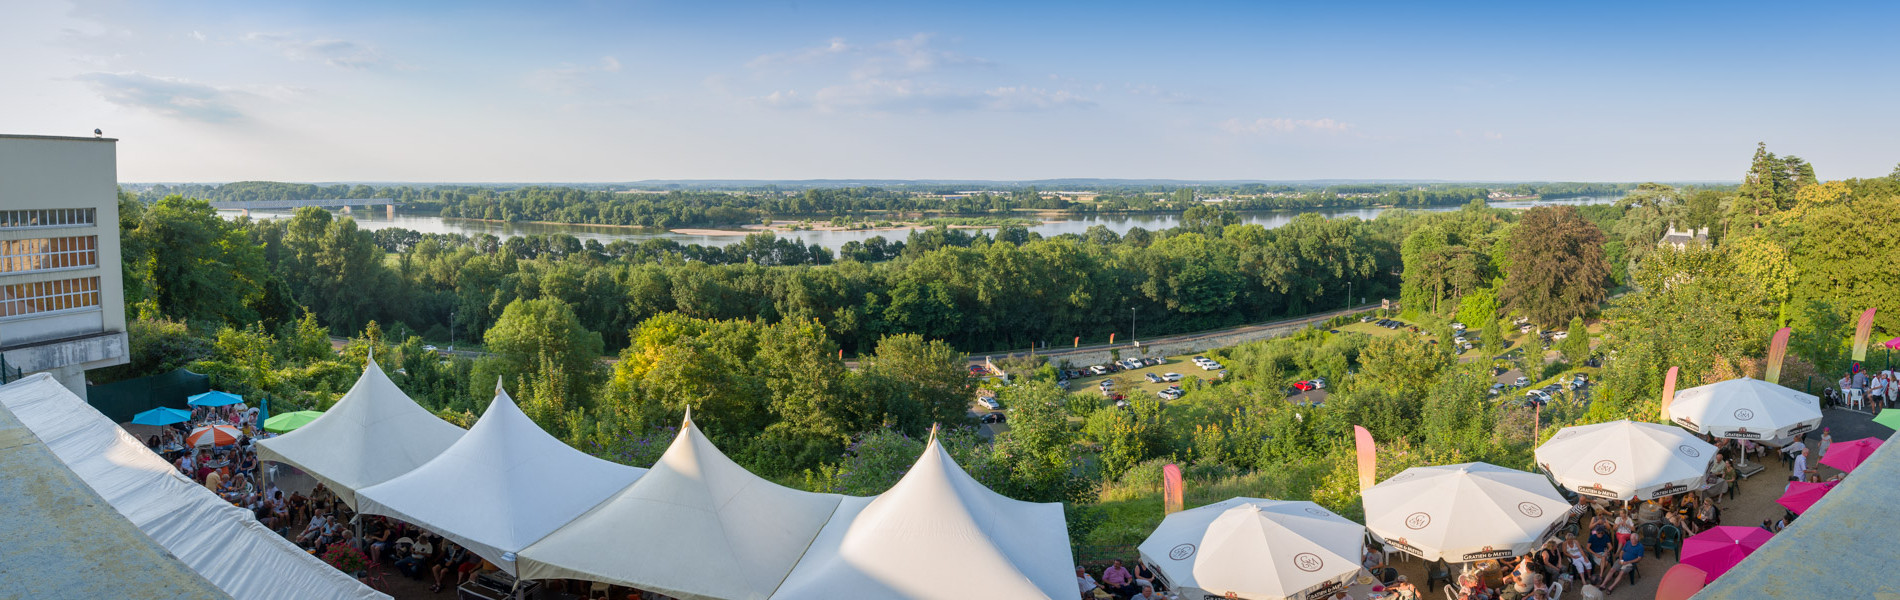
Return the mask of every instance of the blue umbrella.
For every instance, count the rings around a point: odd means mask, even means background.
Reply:
[[[186,422],[191,419],[191,412],[187,410],[162,407],[138,413],[131,422],[135,424],[161,426]]]
[[[263,424],[269,418],[268,399],[264,398],[260,400],[260,407],[259,414],[257,418],[257,426],[261,428]]]
[[[240,404],[244,401],[241,396],[219,391],[211,391],[188,397],[190,406],[210,407],[223,406],[235,404]]]

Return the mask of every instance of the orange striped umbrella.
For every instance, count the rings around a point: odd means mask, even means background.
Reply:
[[[226,446],[236,444],[240,434],[236,428],[229,425],[218,424],[203,426],[198,428],[189,433],[186,439],[189,446],[198,447]]]

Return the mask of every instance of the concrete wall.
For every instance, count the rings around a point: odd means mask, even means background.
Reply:
[[[29,372],[49,371],[84,397],[83,370],[126,363],[124,287],[122,279],[116,172],[116,140],[106,139],[0,135],[0,210],[94,208],[94,224],[52,227],[0,228],[0,239],[9,240],[91,236],[96,239],[97,260],[95,266],[24,273],[0,273],[0,285],[99,277],[99,307],[77,309],[41,316],[22,316],[0,319],[0,348],[4,348],[10,366],[17,366]]]

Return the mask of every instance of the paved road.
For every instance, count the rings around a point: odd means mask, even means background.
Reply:
[[[1145,347],[1202,340],[1293,325],[1302,325],[1323,322],[1339,315],[1356,313],[1374,309],[1378,305],[1368,304],[1353,308],[1288,319],[1245,325],[1224,329],[1144,339],[1139,340]],[[1133,341],[1115,344],[1099,344],[1068,349],[1053,348],[1037,349],[1037,355],[1047,358],[1052,362],[1059,362],[1064,356],[1102,352],[1113,349],[1131,347]],[[974,364],[981,364],[985,357],[994,357],[1022,351],[1016,350],[973,354],[967,355],[968,361]]]

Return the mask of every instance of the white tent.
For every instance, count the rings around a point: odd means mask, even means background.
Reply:
[[[1189,597],[1231,597],[1255,600],[1300,600],[1330,597],[1330,593],[1348,588],[1365,574],[1359,559],[1365,540],[1365,527],[1307,501],[1279,501],[1240,497],[1168,515],[1154,533],[1138,546],[1144,563],[1153,566],[1173,589]]]
[[[1581,495],[1622,500],[1648,499],[1702,490],[1710,465],[1716,458],[1716,448],[1678,427],[1622,420],[1613,422],[1564,428],[1535,450],[1535,461],[1561,485]]]
[[[243,599],[360,599],[389,598],[308,554],[258,522],[250,512],[222,500],[212,492],[177,473],[175,468],[47,374],[39,373],[0,387],[0,401],[64,464],[118,512],[174,556],[230,596]]]
[[[846,497],[772,600],[855,598],[955,599],[974,598],[1074,598],[1077,593],[1063,509],[1059,503],[1032,503],[1011,499],[991,491],[959,468],[933,436],[917,463],[889,490],[874,498]]]
[[[303,427],[280,436],[256,442],[260,460],[287,463],[313,475],[353,508],[357,502],[356,492],[408,472],[436,457],[463,436],[464,430],[433,415],[405,395],[371,359],[353,387],[329,411]]]
[[[1697,433],[1732,439],[1767,440],[1786,438],[1809,432],[1819,426],[1822,416],[1818,397],[1764,381],[1743,377],[1679,391],[1667,410],[1672,421]]]
[[[519,553],[520,576],[527,579],[570,578],[626,585],[688,599],[763,600],[776,589],[836,509],[842,496],[799,491],[774,484],[751,473],[719,452],[687,416],[678,435],[651,471],[597,507]]]
[[[578,451],[546,433],[523,413],[498,385],[496,396],[478,422],[462,438],[431,461],[386,482],[358,490],[359,512],[398,518],[444,536],[511,573],[515,572],[514,554],[567,523],[639,478],[645,470],[606,461]]]
[[[1546,476],[1482,463],[1412,467],[1363,492],[1367,528],[1394,547],[1427,560],[1463,562],[1516,556],[1529,553],[1560,524],[1571,505],[1562,498]]]

